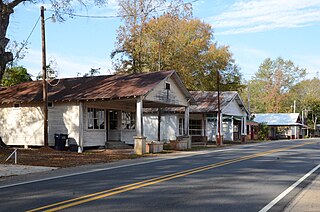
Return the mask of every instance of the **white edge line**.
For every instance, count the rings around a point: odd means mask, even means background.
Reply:
[[[68,177],[96,172],[110,170],[119,168],[123,168],[133,166],[146,164],[164,161],[166,160],[170,160],[182,158],[195,156],[198,155],[208,154],[216,152],[224,152],[234,150],[241,150],[242,148],[250,146],[250,147],[254,146],[258,146],[266,144],[267,143],[262,143],[252,144],[241,146],[237,148],[233,148],[214,150],[215,151],[206,150],[202,152],[190,155],[191,152],[187,152],[188,155],[179,156],[177,157],[173,156],[172,158],[165,158],[142,162],[131,164],[122,165],[118,166],[104,168],[89,170],[91,171],[79,172],[71,174],[63,175],[62,175],[54,177],[50,177],[37,180],[33,180],[24,182],[0,186],[0,189],[12,187],[22,185],[34,183],[51,180]]]
[[[270,209],[276,204],[290,192],[301,183],[308,177],[318,169],[320,168],[320,164],[318,165],[302,177],[288,188],[279,195],[267,205],[258,212],[266,212]]]

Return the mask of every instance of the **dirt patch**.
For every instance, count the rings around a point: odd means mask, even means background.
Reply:
[[[85,151],[81,153],[66,151],[60,151],[47,147],[41,147],[43,148],[31,149],[17,149],[17,160],[19,165],[43,166],[54,167],[70,167],[88,164],[99,163],[106,163],[126,159],[131,159],[139,157],[132,152],[134,151],[130,149],[120,150],[112,150],[108,149],[98,150],[93,150]],[[5,161],[8,157],[15,149],[11,148],[9,149],[0,149],[0,164],[14,164],[14,157],[10,158],[6,163]]]

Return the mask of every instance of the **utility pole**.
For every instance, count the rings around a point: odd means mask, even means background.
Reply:
[[[44,114],[44,146],[48,146],[48,94],[48,87],[46,79],[47,79],[46,66],[46,54],[45,35],[45,26],[44,11],[44,7],[42,6],[40,7],[41,15],[41,24],[42,44],[42,76],[43,94]]]
[[[218,132],[217,137],[217,146],[220,146],[222,144],[221,139],[221,116],[220,99],[220,77],[219,70],[217,70],[217,92],[218,104],[217,121],[218,119],[217,128]]]

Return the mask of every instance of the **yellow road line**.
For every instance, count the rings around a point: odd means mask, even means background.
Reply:
[[[93,201],[118,194],[137,189],[148,186],[167,181],[178,178],[212,169],[230,164],[247,160],[254,158],[260,157],[274,153],[280,152],[314,143],[313,141],[305,143],[288,147],[276,149],[254,154],[224,161],[195,168],[182,171],[150,179],[130,184],[91,194],[56,203],[48,205],[27,211],[27,212],[44,211],[56,211],[68,208],[85,203]]]

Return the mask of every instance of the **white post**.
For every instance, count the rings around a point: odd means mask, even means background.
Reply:
[[[241,141],[244,142],[246,141],[247,130],[246,129],[246,117],[242,117],[241,122]]]
[[[137,99],[136,110],[136,132],[138,137],[142,137],[143,135],[143,102],[142,97],[140,97]]]
[[[84,132],[83,134],[84,130],[84,115],[85,109],[84,111],[84,106],[83,102],[80,102],[79,105],[79,140],[78,153],[82,153],[83,149],[83,138]]]
[[[187,107],[185,107],[184,122],[184,135],[189,136],[189,110],[190,112],[189,107],[188,105]]]
[[[142,96],[137,99],[136,110],[136,136],[134,139],[134,150],[136,154],[141,155],[145,154],[146,152],[146,137],[144,137],[143,128],[143,101]]]
[[[232,115],[231,120],[231,130],[232,128],[231,133],[232,131],[231,136],[231,140],[234,141],[234,118]]]

